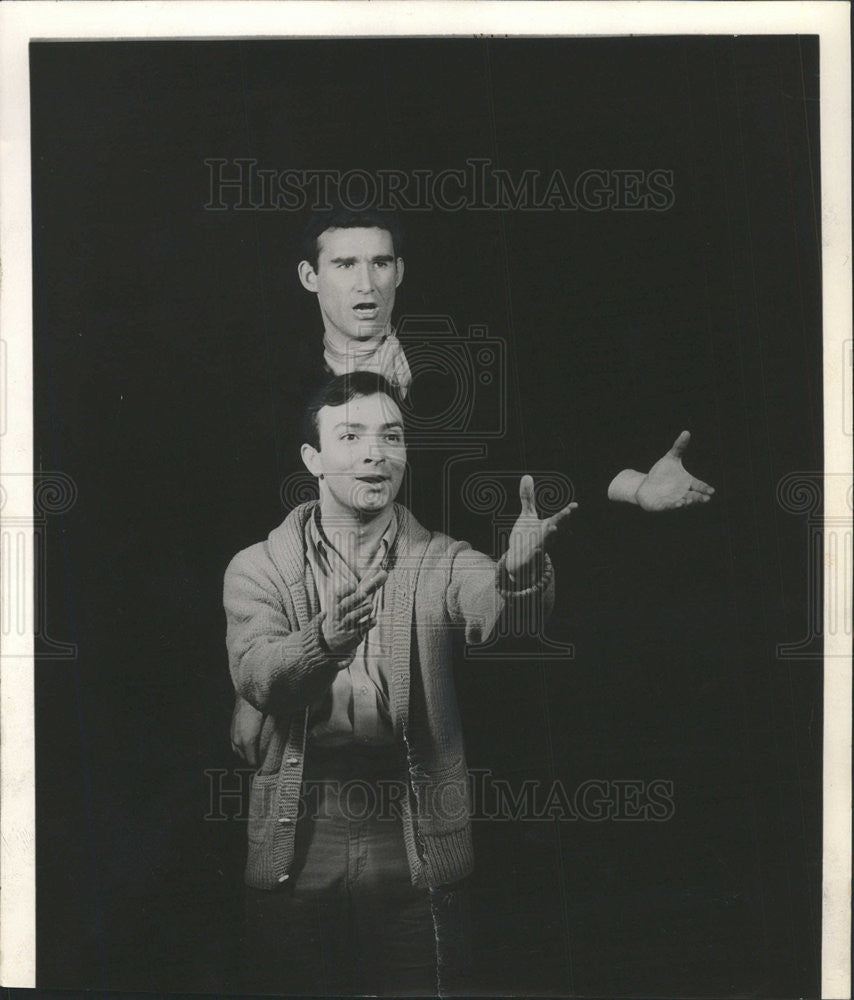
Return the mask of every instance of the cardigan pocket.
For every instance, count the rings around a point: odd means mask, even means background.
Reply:
[[[440,835],[463,829],[470,821],[470,794],[467,769],[464,757],[459,756],[450,765],[435,769],[426,769],[416,766],[411,773],[417,804],[418,831],[426,835]]]
[[[277,800],[276,789],[278,778],[278,774],[255,775],[252,780],[248,817],[248,839],[250,843],[262,843],[266,838],[268,833],[275,825],[277,814]]]

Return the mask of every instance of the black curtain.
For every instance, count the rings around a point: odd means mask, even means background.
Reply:
[[[470,765],[518,791],[528,779],[573,793],[606,781],[609,800],[657,780],[669,806],[656,818],[477,821],[473,899],[480,989],[484,992],[682,996],[818,996],[820,959],[822,671],[817,646],[799,659],[778,656],[777,646],[803,640],[821,587],[808,582],[808,520],[777,497],[781,479],[822,469],[818,49],[815,37],[33,43],[31,47],[36,472],[71,476],[77,497],[68,511],[46,515],[40,598],[46,616],[36,668],[38,981],[42,987],[238,993],[245,773],[228,748],[231,689],[224,650],[221,574],[234,552],[264,537],[286,515],[283,486],[299,470],[297,417],[322,335],[317,305],[295,279],[301,213],[279,210],[208,209],[212,160],[254,159],[260,169],[441,171],[480,158],[518,179],[526,170],[575,178],[587,170],[670,171],[672,200],[661,210],[405,210],[405,273],[396,318],[449,317],[470,359],[489,341],[493,379],[472,378],[463,432],[433,448],[413,442],[408,496],[419,517],[433,523],[491,553],[497,543],[491,517],[460,500],[471,475],[488,474],[512,485],[522,471],[568,478],[580,507],[554,551],[559,596],[545,651],[508,645],[460,662],[457,679]],[[684,427],[694,434],[685,465],[718,489],[712,504],[666,517],[606,503],[604,489],[619,468],[648,469]],[[74,657],[56,657],[55,642],[74,643]]]

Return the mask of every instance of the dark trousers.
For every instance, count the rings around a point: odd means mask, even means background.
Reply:
[[[468,957],[467,894],[460,885],[429,891],[412,886],[399,811],[393,804],[399,800],[402,770],[401,762],[384,751],[353,750],[319,751],[312,747],[307,755],[303,796],[304,813],[296,825],[296,855],[289,880],[276,891],[246,889],[246,937],[249,981],[254,991],[280,994],[433,996],[463,992],[462,980]]]

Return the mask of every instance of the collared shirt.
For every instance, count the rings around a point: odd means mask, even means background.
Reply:
[[[321,700],[312,706],[309,721],[309,739],[312,744],[332,747],[354,743],[377,746],[390,745],[394,740],[389,700],[389,684],[391,673],[391,609],[386,602],[386,589],[383,585],[372,595],[377,623],[366,635],[357,648],[353,661],[339,672]],[[353,557],[345,558],[341,544],[335,545],[321,526],[319,505],[305,524],[306,553],[316,583],[321,611],[329,611],[334,588],[342,582],[357,584],[360,578],[353,567]],[[380,567],[388,569],[389,553],[399,529],[395,513],[381,539],[377,551],[365,573]]]

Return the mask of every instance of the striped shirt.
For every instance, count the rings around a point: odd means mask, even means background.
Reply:
[[[322,698],[312,706],[309,718],[309,742],[316,746],[334,747],[351,744],[381,746],[394,744],[394,738],[389,701],[391,641],[391,608],[386,604],[386,586],[382,586],[372,595],[377,624],[363,637],[349,666],[340,670]],[[305,527],[306,554],[317,588],[321,611],[329,611],[335,587],[341,583],[358,584],[360,577],[353,568],[355,561],[342,543],[336,545],[322,528],[319,504],[314,516],[307,519]],[[389,569],[389,553],[398,529],[395,513],[383,535],[373,559],[362,575],[379,568]]]

